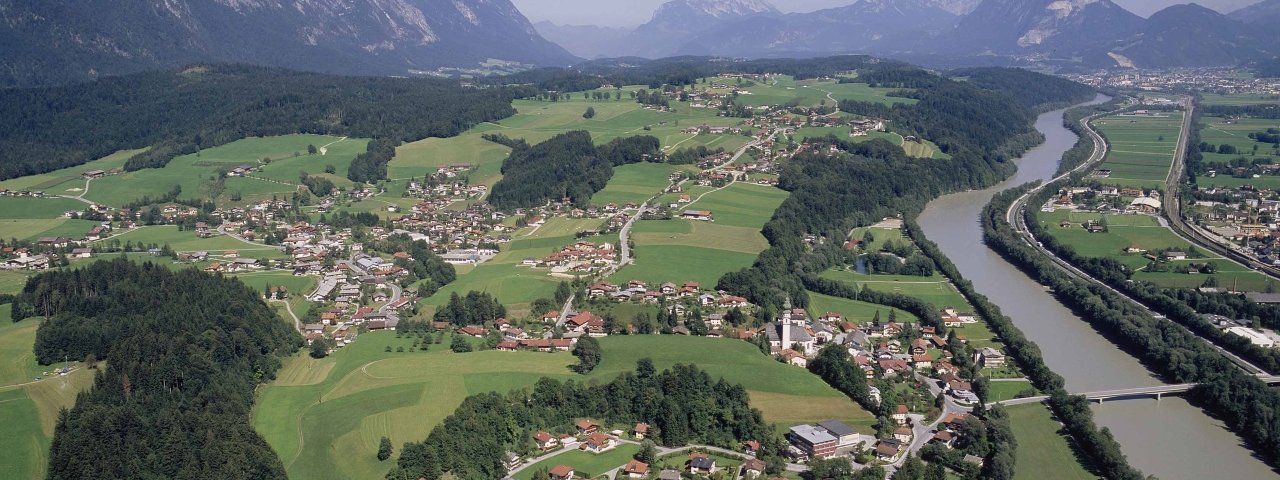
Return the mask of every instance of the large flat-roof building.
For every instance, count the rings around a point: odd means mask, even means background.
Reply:
[[[827,458],[835,454],[839,439],[829,433],[826,429],[810,425],[799,425],[791,427],[788,436],[789,442],[795,447],[803,452],[811,458]]]

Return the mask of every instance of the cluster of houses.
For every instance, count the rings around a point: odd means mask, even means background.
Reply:
[[[1112,214],[1138,214],[1153,215],[1158,213],[1162,208],[1160,192],[1155,190],[1145,190],[1129,187],[1119,187],[1095,184],[1091,186],[1078,186],[1061,189],[1058,194],[1040,209],[1045,212],[1053,212],[1061,209],[1076,212]],[[1109,175],[1109,170],[1098,170],[1093,173],[1094,176]]]
[[[745,298],[718,291],[708,291],[701,288],[699,282],[688,281],[678,285],[669,281],[655,286],[640,280],[631,280],[624,284],[614,284],[606,282],[597,282],[587,287],[585,292],[589,298],[607,298],[618,302],[635,301],[651,304],[657,304],[665,300],[694,299],[700,307],[716,307],[726,309],[749,307],[750,303]],[[677,314],[684,315],[684,305],[673,305]]]
[[[597,244],[585,240],[581,240],[561,248],[540,260],[534,257],[528,257],[522,260],[521,266],[549,268],[552,275],[588,275],[597,273],[616,265],[619,253],[613,244],[608,242]]]
[[[534,432],[532,439],[539,453],[544,455],[562,449],[574,449],[593,454],[599,454],[613,450],[623,443],[643,440],[649,434],[650,426],[646,423],[637,423],[631,431],[633,439],[624,440],[625,432],[618,430],[604,432],[602,426],[589,419],[575,421],[573,434],[554,434],[544,431]],[[719,464],[716,458],[706,453],[694,451],[688,453],[682,470],[668,469],[657,471],[649,463],[632,458],[619,468],[616,478],[655,478],[659,480],[683,480],[688,475],[706,477],[727,471],[725,467]],[[765,463],[753,457],[761,447],[759,442],[749,441],[744,444],[743,452],[747,457],[738,472],[728,470],[731,475],[741,475],[732,478],[755,478],[764,474]],[[572,465],[559,464],[549,469],[550,477],[555,480],[570,480],[582,476]],[[512,452],[508,452],[507,468],[512,471],[524,464],[524,460]]]

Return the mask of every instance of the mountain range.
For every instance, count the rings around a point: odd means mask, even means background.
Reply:
[[[101,76],[206,62],[246,63],[338,74],[410,75],[450,67],[475,70],[572,65],[584,58],[613,57],[655,58],[685,55],[736,57],[793,57],[862,53],[929,63],[929,57],[951,65],[1006,64],[1030,60],[1088,68],[1120,66],[1149,67],[1230,65],[1274,59],[1280,50],[1280,34],[1272,26],[1280,22],[1280,0],[1267,0],[1226,15],[1193,4],[1168,7],[1144,19],[1107,0],[851,0],[845,6],[805,13],[784,13],[765,0],[672,0],[659,7],[648,22],[631,29],[532,23],[508,0],[0,0],[0,87],[43,85],[87,80]]]
[[[590,48],[570,48],[582,57],[633,56],[652,58],[676,55],[711,55],[755,57],[864,53],[911,58],[933,55],[952,59],[969,57],[982,64],[994,57],[1030,58],[1089,67],[1137,66],[1156,67],[1228,65],[1271,58],[1280,52],[1280,36],[1265,27],[1280,21],[1280,0],[1267,0],[1227,15],[1193,4],[1170,6],[1144,19],[1108,0],[852,0],[847,6],[806,13],[785,14],[759,0],[673,0],[657,10],[651,20],[625,35],[615,29],[609,41],[591,43]],[[573,37],[559,33],[564,28],[543,22],[537,29],[550,38]]]
[[[567,65],[577,59],[559,46],[542,38],[519,10],[506,0],[0,0],[0,87],[55,83],[198,62],[243,62],[331,73],[402,75],[444,66],[475,65],[493,59],[536,65]]]

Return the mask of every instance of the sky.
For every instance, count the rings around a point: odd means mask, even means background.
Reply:
[[[561,25],[634,26],[647,22],[656,8],[668,0],[511,0],[533,22],[548,20]],[[854,0],[767,0],[783,12],[805,12],[850,4]],[[1187,3],[1189,0],[1112,0],[1118,4],[1144,17],[1172,4]],[[1194,0],[1200,4],[1224,13],[1260,0]]]

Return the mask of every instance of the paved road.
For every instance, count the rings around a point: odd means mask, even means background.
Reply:
[[[1047,185],[1057,181],[1073,173],[1091,168],[1104,158],[1109,147],[1104,138],[1093,129],[1089,122],[1094,118],[1115,112],[1106,112],[1081,119],[1082,128],[1094,139],[1095,150],[1088,160],[1076,168],[1030,190],[1012,203],[1006,213],[1006,218],[1021,236],[1027,245],[1037,250],[1055,263],[1062,271],[1075,278],[1100,285],[1139,308],[1151,317],[1164,319],[1165,317],[1125,294],[1100,281],[1049,251],[1031,234],[1026,225],[1025,213],[1028,200]],[[1251,374],[1264,373],[1262,369],[1209,340],[1188,329],[1188,331],[1205,341],[1210,346],[1237,365]]]
[[[286,300],[270,299],[271,302],[283,303],[286,308],[287,312],[292,319],[296,330],[302,333],[303,329],[302,324],[300,320],[292,310],[290,303]]]

